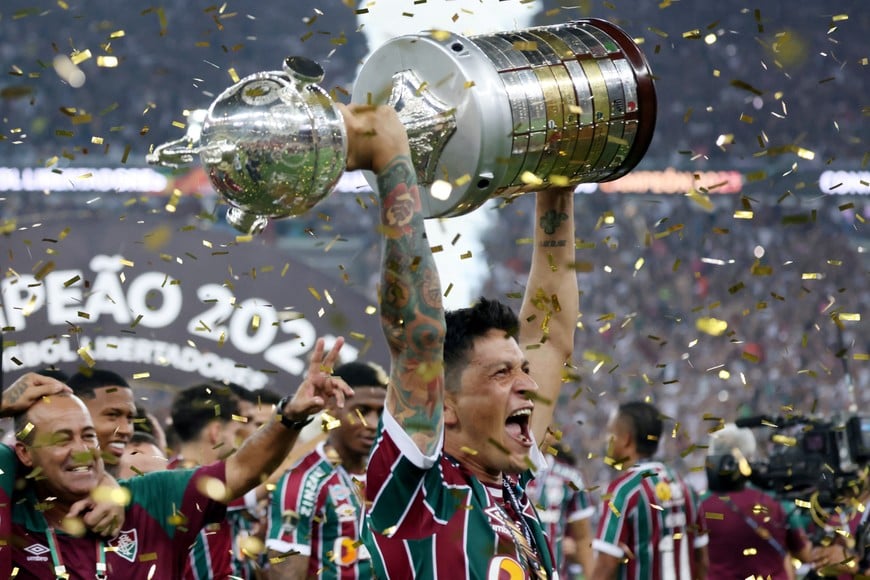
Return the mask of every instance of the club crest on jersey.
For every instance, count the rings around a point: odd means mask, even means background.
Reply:
[[[329,492],[330,496],[335,504],[338,504],[342,502],[347,501],[350,497],[351,491],[347,486],[343,485],[329,485]]]
[[[108,542],[108,546],[119,556],[134,564],[138,550],[138,537],[136,528],[129,530],[122,530],[117,537]]]

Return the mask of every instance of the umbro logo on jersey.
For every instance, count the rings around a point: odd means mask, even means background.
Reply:
[[[27,546],[24,550],[29,553],[36,556],[40,556],[50,551],[48,547],[38,543]]]
[[[32,562],[48,562],[48,556],[44,555],[51,551],[47,546],[38,543],[34,543],[24,548],[24,551],[29,554],[26,558],[27,561]]]

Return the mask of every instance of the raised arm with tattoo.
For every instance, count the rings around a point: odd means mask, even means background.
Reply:
[[[345,109],[345,118],[349,131],[350,149],[357,151],[371,151],[370,156],[349,160],[349,168],[370,166],[378,175],[384,256],[380,294],[380,308],[383,328],[391,354],[391,378],[386,401],[387,409],[413,440],[424,455],[430,455],[437,450],[443,427],[443,391],[444,385],[442,359],[445,326],[440,283],[433,256],[425,235],[420,197],[403,127],[394,112],[386,108],[368,112],[364,106]],[[375,131],[365,123],[370,113],[381,115]]]
[[[529,364],[530,374],[540,388],[535,395],[535,405],[531,420],[531,429],[538,443],[543,443],[546,429],[550,426],[565,372],[565,363],[570,360],[574,346],[574,337],[579,309],[578,288],[575,265],[574,214],[573,188],[543,191],[536,194],[536,207],[533,254],[530,273],[519,317],[519,343]]]

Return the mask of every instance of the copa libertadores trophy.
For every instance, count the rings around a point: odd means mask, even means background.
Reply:
[[[652,138],[656,115],[656,95],[649,67],[637,45],[623,30],[605,20],[587,19],[556,25],[467,37],[439,30],[394,38],[372,53],[362,66],[352,92],[352,102],[393,105],[407,130],[427,218],[454,216],[474,210],[494,196],[510,196],[551,187],[614,180],[626,174],[642,159]],[[304,214],[330,193],[346,168],[346,131],[342,117],[329,95],[317,83],[323,79],[323,69],[312,60],[293,56],[285,60],[282,71],[259,72],[244,78],[220,94],[200,119],[192,119],[185,138],[158,146],[147,161],[174,167],[192,162],[198,154],[215,189],[230,204],[227,220],[243,233],[259,232],[269,219]]]

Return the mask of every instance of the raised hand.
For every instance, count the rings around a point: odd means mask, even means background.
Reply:
[[[90,496],[73,504],[65,519],[81,519],[85,527],[93,532],[108,538],[113,538],[118,534],[125,520],[125,509],[130,500],[130,494],[129,490],[120,486],[112,476],[104,474],[97,488],[93,490]]]
[[[64,392],[71,393],[72,391],[67,385],[53,378],[33,373],[26,373],[20,377],[7,389],[3,392],[0,401],[0,417],[16,416],[25,412],[35,403],[45,397],[54,395]]]
[[[317,340],[305,378],[290,401],[281,411],[289,419],[294,421],[303,420],[307,417],[323,410],[329,398],[334,397],[338,408],[343,408],[346,398],[354,395],[353,391],[340,377],[332,376],[333,367],[339,362],[339,354],[345,340],[340,336],[328,353],[324,355],[325,347],[325,342],[322,338]]]
[[[384,105],[377,106],[358,104],[344,105],[337,102],[337,106],[341,112],[346,126],[348,139],[348,149],[346,166],[348,170],[367,169],[378,173],[398,155],[410,157],[410,150],[405,129],[394,108]]]

